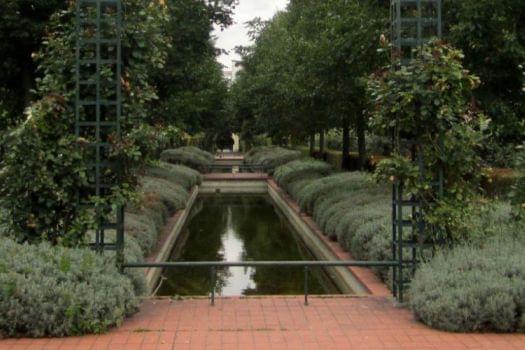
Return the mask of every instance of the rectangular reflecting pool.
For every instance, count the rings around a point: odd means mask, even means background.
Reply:
[[[192,208],[187,224],[180,236],[171,254],[170,261],[276,261],[315,260],[298,235],[274,206],[268,196],[245,196],[211,195],[199,197]],[[302,268],[292,267],[231,267],[218,269],[215,288],[217,294],[223,296],[266,295],[285,295],[302,294],[304,290],[304,272]],[[162,274],[162,282],[156,295],[162,296],[191,296],[206,295],[210,292],[210,271],[205,267],[165,269]],[[309,290],[310,294],[336,294],[340,293],[327,272],[321,268],[310,268]]]

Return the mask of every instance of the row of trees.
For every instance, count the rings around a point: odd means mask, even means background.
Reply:
[[[366,139],[370,107],[367,103],[364,78],[381,68],[389,59],[386,51],[377,50],[388,46],[389,22],[388,1],[364,0],[360,1],[330,0],[320,2],[311,0],[301,1],[291,0],[286,11],[278,14],[269,22],[251,22],[254,34],[254,46],[242,48],[244,69],[232,89],[232,103],[238,129],[247,140],[264,131],[275,140],[287,140],[290,136],[302,142],[316,133],[335,128],[342,130],[343,165],[348,165],[349,138],[351,129],[357,137],[360,165],[363,166],[366,158]],[[492,136],[484,152],[487,160],[496,165],[509,165],[515,146],[523,141],[525,134],[524,110],[525,106],[523,65],[525,61],[525,3],[509,0],[498,1],[496,5],[492,0],[444,1],[445,39],[465,53],[465,66],[481,78],[481,86],[474,94],[480,106],[492,120],[490,131]]]
[[[111,197],[104,199],[114,205],[127,202],[134,196],[138,176],[143,166],[152,159],[165,140],[174,136],[166,134],[166,130],[206,131],[213,142],[218,131],[208,120],[219,120],[225,112],[227,87],[222,78],[220,65],[215,61],[216,53],[210,38],[213,24],[228,26],[231,22],[231,12],[235,2],[231,0],[215,1],[171,0],[167,1],[135,0],[124,0],[124,19],[122,47],[123,60],[122,79],[123,117],[121,138],[111,138],[113,145],[110,156],[124,164],[124,172],[121,185],[113,188]],[[76,2],[71,1],[60,11],[50,13],[62,7],[50,8],[48,14],[34,8],[43,18],[38,31],[27,33],[34,44],[25,54],[37,59],[37,67],[29,73],[36,78],[33,91],[27,100],[0,111],[0,115],[7,116],[9,121],[2,125],[2,131],[8,130],[7,142],[0,169],[0,197],[8,215],[9,226],[22,240],[37,241],[43,239],[57,244],[74,245],[83,239],[84,233],[95,222],[92,213],[86,207],[76,206],[78,189],[85,188],[89,180],[85,160],[90,159],[83,138],[77,139],[74,134],[76,18],[75,14]],[[36,6],[34,1],[11,0],[6,3],[13,6]],[[17,94],[11,85],[5,84],[3,88]],[[91,198],[93,203],[102,204],[101,198]],[[19,16],[26,16],[24,11],[12,10]],[[0,95],[0,99],[5,102],[9,95]],[[5,57],[20,53],[15,49]],[[13,59],[11,65],[24,64]]]
[[[162,62],[155,62],[145,68],[145,73],[151,81],[152,90],[142,91],[141,95],[147,99],[151,97],[159,102],[148,107],[143,119],[152,125],[170,125],[186,131],[190,134],[206,133],[210,148],[220,135],[224,133],[224,126],[222,122],[226,117],[227,84],[222,75],[222,67],[215,59],[218,53],[213,43],[211,35],[214,25],[225,27],[232,23],[232,12],[237,0],[204,1],[186,0],[176,0],[160,1],[142,0],[138,2],[145,8],[152,2],[158,8],[166,6],[165,18],[144,34],[144,41],[141,45],[154,45],[149,40],[155,35],[163,37],[164,45],[158,48],[163,51]],[[70,2],[55,0],[37,1],[29,0],[7,0],[0,3],[0,93],[0,136],[8,130],[16,127],[26,119],[24,109],[41,97],[37,89],[36,81],[45,79],[48,74],[40,51],[46,48],[44,44],[57,30],[50,17],[62,10],[71,17],[75,2]],[[138,26],[132,23],[135,18],[140,18],[140,13],[131,13],[133,6],[125,0],[127,26]]]

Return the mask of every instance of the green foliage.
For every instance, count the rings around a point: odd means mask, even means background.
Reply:
[[[216,146],[220,146],[221,139],[231,136],[227,110],[227,85],[222,73],[222,68],[216,59],[217,50],[214,46],[211,35],[214,24],[226,27],[231,24],[231,12],[234,5],[234,0],[218,1],[166,0],[169,19],[163,30],[170,40],[170,45],[167,49],[168,54],[166,67],[155,74],[155,83],[158,88],[159,103],[156,107],[156,112],[152,119],[157,123],[175,125],[182,128],[187,132],[193,135],[200,132],[205,132],[205,144],[207,150]]]
[[[166,150],[161,153],[161,160],[173,164],[177,164],[184,165],[199,171],[200,172],[208,172],[213,164],[214,160],[214,156],[210,153],[203,151],[195,147],[189,146],[175,149],[170,149]]]
[[[36,75],[36,67],[31,56],[40,49],[42,40],[45,34],[46,24],[53,13],[65,7],[66,2],[59,0],[36,1],[30,0],[5,0],[0,3],[0,55],[1,59],[0,64],[0,134],[7,129],[17,125],[23,120],[23,110],[31,100],[30,89],[34,88],[34,79]]]
[[[512,199],[513,203],[516,207],[517,216],[525,221],[525,144],[519,150],[516,163],[516,168],[519,172],[520,176],[517,181],[513,188],[512,195]]]
[[[291,182],[287,184],[286,189],[300,205],[301,209],[313,214],[313,218],[325,234],[337,242],[357,259],[383,261],[392,259],[391,222],[391,208],[390,197],[386,188],[372,181],[372,177],[364,173],[346,173],[327,175],[320,174],[317,161],[313,162],[308,161],[294,161],[276,170],[275,176]],[[391,278],[388,268],[377,268],[378,275],[386,281]],[[321,167],[324,171],[327,167]]]
[[[291,1],[286,11],[279,13],[267,23],[255,20],[249,23],[255,45],[242,49],[244,67],[231,89],[231,100],[240,133],[245,140],[252,142],[256,135],[266,134],[275,140],[287,140],[290,135],[299,140],[304,139],[314,132],[351,125],[363,132],[366,127],[366,119],[362,113],[365,109],[366,95],[361,78],[371,73],[386,57],[377,54],[376,47],[381,34],[388,31],[388,7],[373,1],[324,0]]]
[[[448,331],[463,332],[482,332],[491,331],[504,332],[525,331],[524,297],[525,285],[525,260],[523,254],[523,241],[509,240],[502,241],[494,240],[489,242],[482,248],[475,248],[467,246],[458,247],[451,251],[439,254],[430,262],[419,269],[412,282],[410,292],[410,305],[417,318],[429,326]]]
[[[274,178],[279,185],[287,189],[293,182],[308,178],[312,178],[325,176],[331,173],[332,169],[330,165],[324,162],[311,159],[306,159],[302,160],[297,160],[290,162],[275,169]]]
[[[367,84],[374,107],[370,125],[379,133],[387,135],[394,129],[399,137],[415,141],[417,152],[421,155],[425,173],[421,178],[415,159],[409,159],[398,146],[393,157],[380,163],[377,170],[379,178],[402,183],[409,194],[413,194],[422,200],[426,211],[426,219],[433,229],[431,233],[433,239],[446,239],[450,241],[460,241],[467,233],[463,224],[467,213],[464,203],[472,198],[478,189],[482,174],[480,158],[478,152],[481,148],[488,123],[471,102],[472,92],[479,84],[479,79],[463,68],[462,61],[463,53],[437,40],[422,49],[411,63],[396,70],[389,67],[372,76]],[[444,189],[443,194],[433,183],[438,179],[441,168],[444,175]]]
[[[145,257],[152,253],[157,244],[158,232],[155,222],[146,215],[145,212],[137,213],[127,211],[125,215],[125,230],[126,236],[134,239],[137,243]]]
[[[246,164],[263,166],[267,168],[271,174],[277,167],[301,158],[301,152],[292,150],[276,146],[262,146],[260,147],[255,147],[245,154],[245,162]]]
[[[138,303],[133,285],[129,279],[119,273],[113,260],[86,249],[72,249],[52,246],[46,243],[38,245],[20,245],[9,239],[3,238],[0,242],[0,254],[2,258],[0,265],[0,334],[4,336],[23,336],[36,337],[53,336],[57,337],[104,332],[110,327],[120,325],[126,317],[137,311]]]
[[[300,205],[301,209],[306,211],[311,214],[315,204],[322,195],[344,189],[352,188],[356,189],[364,186],[368,177],[362,173],[342,173],[320,178],[314,181],[304,187],[301,191],[297,193],[297,199]]]
[[[146,170],[146,175],[166,180],[180,185],[187,189],[190,189],[197,185],[200,185],[202,182],[202,175],[198,172],[190,168],[183,166],[179,165],[175,165],[163,162],[159,162],[156,166],[148,167]]]
[[[30,111],[30,117],[25,124],[16,131],[15,140],[4,160],[5,167],[0,174],[0,193],[3,198],[9,221],[9,225],[19,240],[31,242],[45,240],[55,243],[74,244],[80,240],[83,234],[90,226],[91,220],[88,213],[75,206],[77,189],[86,185],[87,177],[83,161],[83,150],[77,143],[73,136],[68,136],[71,117],[70,110],[62,99],[57,97],[48,97],[34,104]]]
[[[504,0],[495,2],[490,0],[464,0],[460,1],[449,1],[445,7],[444,22],[448,27],[446,39],[465,53],[465,66],[481,78],[482,84],[475,94],[481,106],[492,121],[491,125],[492,137],[484,152],[488,157],[500,148],[506,148],[512,155],[512,149],[523,142],[525,135],[525,122],[523,118],[525,112],[524,83],[523,66],[525,62],[525,28],[522,20],[525,15],[525,5],[522,1]],[[491,161],[501,163],[505,166],[512,165],[508,157],[502,158],[492,157]]]
[[[178,210],[185,208],[188,198],[188,192],[193,186],[201,181],[201,175],[192,169],[182,166],[173,165],[161,162],[157,167],[147,168],[147,175],[140,180],[142,185],[139,192],[139,201],[132,205],[128,205],[125,215],[125,229],[126,235],[131,237],[140,248],[142,252],[140,255],[145,257],[149,255],[153,252],[157,245],[159,236],[169,216]]]
[[[477,245],[481,245],[495,237],[499,237],[518,238],[522,236],[525,228],[522,222],[513,219],[514,212],[511,203],[503,201],[491,201],[489,202],[483,201],[480,203],[475,203],[471,204],[470,214],[466,219],[465,225],[469,233],[468,238],[468,242]]]
[[[31,241],[48,240],[55,244],[75,245],[81,243],[85,233],[93,224],[92,211],[76,206],[76,191],[83,188],[87,183],[85,164],[88,158],[83,146],[90,141],[83,138],[75,139],[73,133],[75,83],[75,18],[75,2],[70,2],[67,10],[55,14],[50,22],[44,47],[37,55],[42,78],[38,80],[36,95],[40,99],[32,104],[25,122],[20,125],[11,138],[12,142],[6,155],[0,188],[13,231],[21,241]],[[122,138],[110,137],[113,147],[109,155],[112,160],[118,159],[123,166],[123,176],[121,186],[115,186],[109,200],[115,205],[127,203],[133,195],[137,182],[137,171],[148,161],[148,157],[155,153],[155,145],[143,141],[152,139],[144,137],[153,130],[142,127],[157,97],[150,76],[153,67],[161,69],[165,61],[167,41],[160,30],[166,21],[166,15],[162,6],[153,6],[141,0],[126,0],[123,34],[123,110],[129,113],[123,117]],[[87,198],[98,203],[101,199]],[[109,177],[117,174],[104,174]]]
[[[155,193],[171,213],[172,212],[184,208],[188,199],[188,192],[184,187],[176,183],[163,179],[145,176],[147,177],[142,178],[142,191],[145,193]]]

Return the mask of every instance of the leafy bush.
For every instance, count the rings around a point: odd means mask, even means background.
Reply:
[[[314,181],[319,179],[319,175],[314,173],[312,174],[305,175],[305,177],[288,185],[287,191],[293,198],[297,198],[298,194],[307,186],[311,184]]]
[[[326,166],[319,166],[319,162],[305,161],[295,161],[278,168],[275,173],[276,180],[288,184],[286,189],[299,203],[302,209],[313,214],[314,219],[326,235],[333,239],[337,239],[343,248],[351,252],[353,256],[359,259],[384,261],[392,259],[391,224],[391,206],[389,193],[385,186],[374,183],[369,175],[364,173],[345,173],[323,176]],[[389,268],[376,268],[377,273],[385,280],[391,279]],[[312,168],[311,163],[316,163]]]
[[[88,249],[74,249],[52,246],[46,243],[38,245],[21,245],[5,238],[0,241],[0,304],[0,336],[29,336],[33,337],[54,336],[63,336],[105,332],[109,327],[121,324],[125,317],[137,311],[138,301],[131,281],[117,270],[113,260],[95,253]]]
[[[24,121],[9,137],[11,143],[3,160],[5,171],[0,180],[0,197],[4,197],[10,220],[9,225],[19,240],[33,242],[48,240],[54,244],[75,245],[82,242],[85,234],[93,223],[92,212],[85,206],[76,206],[77,190],[86,186],[88,177],[85,164],[92,161],[92,152],[86,152],[85,144],[93,140],[93,135],[77,138],[73,131],[75,70],[70,68],[75,66],[75,20],[76,2],[67,2],[67,8],[54,14],[46,25],[46,37],[41,51],[36,54],[42,78],[38,80],[35,94],[36,100],[27,110]],[[126,88],[122,90],[123,110],[133,114],[122,116],[122,138],[109,136],[102,141],[112,143],[110,157],[120,159],[123,166],[121,186],[114,186],[111,191],[121,202],[126,202],[135,187],[137,170],[145,164],[151,145],[142,138],[148,131],[140,127],[152,112],[152,105],[157,102],[156,90],[151,81],[152,67],[162,68],[166,60],[168,39],[162,30],[168,19],[164,9],[139,0],[127,0],[123,30],[123,62],[122,71]],[[106,68],[101,74],[103,80],[112,73]],[[88,107],[80,112],[83,118],[88,117]],[[104,174],[109,177],[115,174]]]
[[[520,175],[516,183],[513,188],[512,195],[512,200],[517,208],[517,216],[521,219],[525,219],[525,144],[520,149],[517,157],[516,164],[516,169],[519,171]]]
[[[130,235],[126,235],[125,240],[125,247],[124,252],[125,258],[125,262],[144,262],[144,254],[142,249],[136,239]],[[133,285],[136,295],[141,296],[146,295],[148,291],[145,275],[142,269],[125,269],[124,274],[126,276],[130,279]],[[109,243],[116,243],[116,231],[105,231],[105,241]],[[113,265],[116,253],[113,251],[108,251],[104,252],[105,258],[108,258]],[[95,242],[95,233],[91,231],[87,234],[91,242]]]
[[[518,238],[524,233],[521,230],[523,224],[513,219],[513,209],[511,203],[504,201],[492,201],[484,204],[473,205],[472,214],[467,220],[466,225],[469,232],[468,242],[476,244],[482,244],[489,239],[495,237],[502,237],[504,236]]]
[[[275,169],[274,178],[280,185],[286,189],[291,183],[302,179],[325,176],[331,173],[332,169],[330,165],[324,162],[311,159],[305,159],[303,160],[297,160],[290,162]]]
[[[310,213],[312,213],[314,209],[314,205],[319,203],[321,198],[329,197],[331,193],[339,193],[357,190],[363,188],[368,188],[375,186],[371,181],[370,177],[363,173],[342,173],[326,177],[324,177],[312,182],[298,193],[298,200],[302,209]]]
[[[153,251],[156,246],[158,235],[158,230],[153,220],[144,214],[138,214],[130,212],[126,212],[125,219],[125,231],[126,237],[132,237],[138,244],[142,252],[143,256],[147,256]]]
[[[300,159],[302,156],[300,151],[291,150],[284,148],[276,146],[265,146],[261,147],[256,147],[250,150],[245,156],[245,162],[246,164],[263,166],[267,168],[271,175],[276,167],[283,165],[292,161]]]
[[[416,317],[429,326],[448,331],[462,332],[469,331],[473,332],[493,331],[502,332],[525,331],[525,258],[523,254],[524,242],[516,240],[505,241],[491,240],[482,249],[463,245],[451,251],[439,254],[430,262],[419,269],[412,282],[410,292],[410,305]]]
[[[485,142],[485,132],[490,124],[472,102],[473,90],[480,85],[480,79],[464,68],[462,61],[464,57],[463,53],[442,41],[434,40],[417,52],[416,58],[400,69],[391,69],[386,67],[372,75],[368,82],[369,97],[374,104],[370,119],[370,129],[380,135],[390,135],[394,120],[398,131],[398,137],[417,141],[416,149],[425,170],[423,177],[418,169],[417,162],[408,159],[400,149],[395,149],[392,157],[379,163],[377,170],[378,178],[402,183],[406,192],[413,194],[423,203],[427,225],[425,234],[429,242],[446,240],[451,243],[462,241],[469,232],[464,226],[465,218],[468,214],[465,204],[473,200],[479,187],[482,171],[479,153]],[[438,186],[433,186],[441,171],[446,174],[445,185],[438,194]]]
[[[170,214],[178,210],[185,208],[188,197],[188,189],[201,182],[201,175],[194,170],[183,166],[160,163],[159,166],[146,169],[149,176],[142,177],[142,186],[140,192],[140,198],[138,202],[128,206],[125,217],[125,230],[126,234],[136,241],[142,252],[142,256],[147,256],[154,251],[157,244],[158,237],[160,232],[163,228]]]
[[[183,186],[164,179],[145,176],[147,177],[142,178],[142,192],[155,194],[163,203],[171,213],[177,210],[185,208],[188,197],[188,192]]]
[[[173,164],[178,164],[187,166],[201,172],[208,172],[213,164],[214,162],[214,156],[210,153],[203,151],[198,148],[190,146],[173,149],[169,149],[162,152],[160,157],[162,161],[167,162]]]
[[[156,166],[150,167],[146,171],[146,176],[154,177],[170,181],[178,184],[182,186],[187,189],[190,189],[197,185],[202,184],[202,177],[199,172],[185,166],[171,164],[163,162],[159,162]]]

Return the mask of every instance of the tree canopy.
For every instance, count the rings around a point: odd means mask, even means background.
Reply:
[[[243,70],[232,90],[232,98],[235,112],[244,137],[264,131],[276,139],[284,139],[289,135],[301,139],[324,129],[345,128],[344,139],[348,143],[350,125],[359,131],[360,137],[364,139],[366,96],[361,78],[372,72],[386,58],[376,53],[379,38],[388,31],[388,14],[385,8],[370,1],[353,1],[329,0],[325,1],[292,1],[285,12],[279,13],[269,22],[254,28],[255,36],[254,46],[244,50]]]

